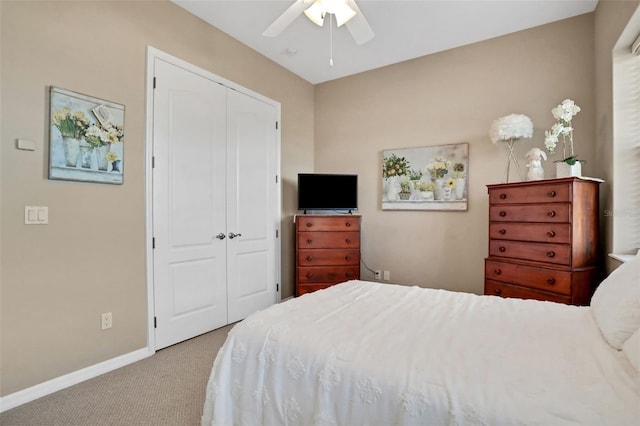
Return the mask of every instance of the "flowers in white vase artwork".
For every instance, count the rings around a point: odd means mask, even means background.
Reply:
[[[468,169],[469,165],[468,148],[468,143],[457,143],[459,144],[441,145],[400,149],[385,150],[382,154],[382,210],[451,210],[466,211],[468,194]]]
[[[50,87],[49,174],[49,179],[55,179],[116,184],[123,184],[123,167],[124,151],[123,147],[124,135],[124,117],[125,109],[123,105],[56,87]]]

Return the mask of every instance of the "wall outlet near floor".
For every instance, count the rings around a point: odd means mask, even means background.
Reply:
[[[109,313],[105,313],[101,314],[101,329],[104,330],[112,328],[112,312],[107,312]]]
[[[374,273],[374,277],[376,280],[380,280],[382,276],[380,270],[375,270]]]
[[[390,280],[390,271],[383,271],[383,279],[386,280]]]

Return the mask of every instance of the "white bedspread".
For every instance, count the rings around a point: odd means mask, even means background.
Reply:
[[[252,315],[234,327],[216,358],[209,382],[202,420],[203,425],[498,425],[640,425],[639,376],[624,354],[611,348],[602,337],[588,308],[527,300],[511,299],[360,281],[349,282],[284,302]]]

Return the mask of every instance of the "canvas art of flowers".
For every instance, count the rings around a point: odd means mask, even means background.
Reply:
[[[549,130],[545,131],[545,139],[544,143],[547,150],[553,155],[559,142],[562,141],[562,161],[570,165],[574,164],[578,161],[583,161],[577,159],[577,155],[575,155],[573,141],[573,128],[571,123],[573,118],[581,109],[572,99],[565,99],[558,105],[552,109],[552,115],[557,121]]]
[[[50,86],[49,133],[49,179],[116,184],[123,184],[124,149],[122,143],[124,139],[124,105],[57,87]]]
[[[466,210],[468,205],[468,174],[469,166],[468,143],[455,143],[457,144],[433,145],[419,147],[387,150],[382,152],[382,174],[381,197],[383,210]]]

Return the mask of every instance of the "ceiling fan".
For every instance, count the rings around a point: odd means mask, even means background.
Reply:
[[[297,0],[263,32],[263,36],[275,37],[291,24],[295,19],[303,13],[313,22],[322,27],[327,13],[334,16],[338,27],[341,27],[344,23],[357,44],[360,45],[365,43],[374,37],[374,33],[364,16],[356,4],[354,0]]]

